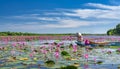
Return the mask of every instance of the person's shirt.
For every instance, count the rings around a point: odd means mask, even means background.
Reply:
[[[82,36],[78,36],[77,39],[77,41],[83,41],[83,37]]]

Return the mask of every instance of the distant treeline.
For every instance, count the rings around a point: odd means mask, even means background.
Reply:
[[[88,34],[84,33],[81,35],[88,36],[86,35],[93,36],[106,36],[108,34],[92,34],[86,33]]]
[[[57,34],[55,33],[51,34],[47,34],[35,33],[31,33],[25,32],[27,33],[19,32],[12,32],[9,31],[5,32],[0,32],[0,36],[73,36],[77,33],[63,33]],[[87,34],[83,33],[82,35],[86,35],[84,36],[89,35],[107,35],[105,34]]]
[[[48,36],[46,35],[53,36],[60,36],[71,35],[75,35],[72,33],[60,34],[53,34],[55,33],[51,34],[47,34],[35,33],[31,33],[25,32],[27,33],[19,32],[13,32],[7,31],[9,32],[0,32],[0,36]]]
[[[0,36],[30,36],[34,35],[38,35],[40,34],[33,33],[29,33],[17,32],[13,32],[7,31],[9,32],[0,32]]]

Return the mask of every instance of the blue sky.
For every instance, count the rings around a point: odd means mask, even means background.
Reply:
[[[85,33],[106,33],[107,30],[113,28],[119,23],[120,23],[120,0],[0,0],[0,31],[8,31],[19,32],[23,32],[42,33],[74,33],[78,32]]]

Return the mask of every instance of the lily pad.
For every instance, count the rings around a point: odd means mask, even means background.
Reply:
[[[49,60],[45,62],[45,65],[48,67],[52,67],[56,64],[55,63],[53,60]]]
[[[15,68],[20,69],[18,68],[22,69],[25,69],[26,67],[27,66],[20,65],[15,67]]]
[[[11,67],[0,67],[0,69],[11,69]]]
[[[37,68],[29,68],[32,69],[39,69]]]

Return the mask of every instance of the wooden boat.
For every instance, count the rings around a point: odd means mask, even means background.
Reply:
[[[100,42],[88,41],[90,42],[89,45],[95,45],[93,46],[98,45],[106,45],[110,43],[108,42]],[[80,46],[85,46],[85,44],[81,43],[83,42],[78,41],[76,42],[75,43]]]
[[[90,41],[90,44],[93,44],[104,45],[108,44],[110,42],[96,42]]]

